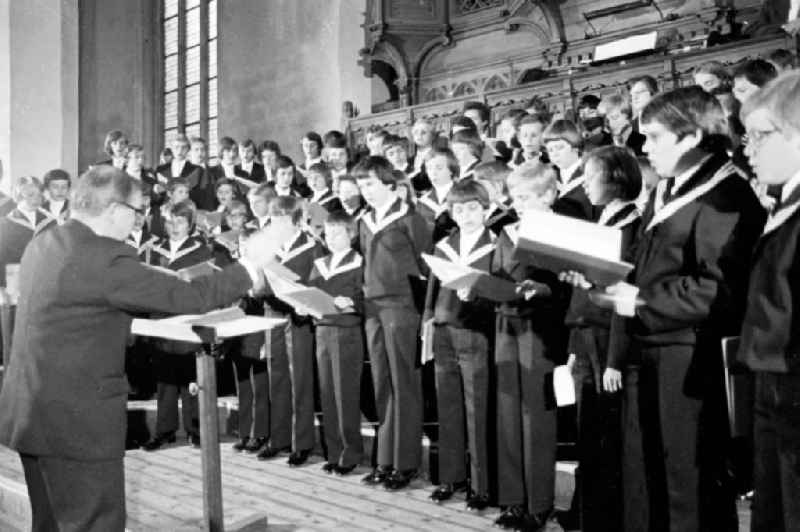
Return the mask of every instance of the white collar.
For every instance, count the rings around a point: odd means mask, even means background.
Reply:
[[[800,187],[800,170],[798,170],[788,181],[784,183],[781,189],[781,203],[785,202],[798,187]]]
[[[414,161],[414,165],[415,169],[420,170],[424,162],[427,155],[432,149],[432,147],[428,147],[423,150],[418,149],[415,154]]]
[[[582,161],[580,156],[575,162],[561,172],[560,173],[560,179],[562,183],[568,183],[572,179],[573,175],[579,167]]]
[[[229,176],[233,176],[235,173],[235,165],[233,164],[228,165],[223,162],[220,162],[220,165],[222,168],[226,177]]]
[[[243,170],[247,170],[249,171],[253,168],[254,164],[254,161],[252,160],[246,163],[243,159],[240,164],[240,165]]]
[[[302,230],[297,230],[292,237],[283,244],[281,248],[284,252],[290,250],[295,243],[300,237],[303,233]]]
[[[479,228],[471,233],[464,233],[459,230],[459,255],[463,258],[468,257],[475,246],[482,236],[485,230],[484,226]]]
[[[634,202],[630,201],[624,201],[618,198],[615,198],[604,207],[597,222],[600,225],[604,225],[618,213]]]
[[[694,165],[686,170],[675,177],[671,192],[669,193],[673,194],[690,179],[711,156],[712,155],[707,155]]]
[[[171,163],[171,168],[173,176],[171,177],[178,177],[182,171],[187,161],[187,159],[181,160],[174,159]]]
[[[311,200],[312,202],[316,202],[326,195],[330,192],[330,188],[325,188],[324,190],[320,191],[313,191],[313,194]]]
[[[290,187],[285,188],[281,188],[275,187],[275,191],[278,196],[291,196],[292,191]]]
[[[67,200],[49,200],[49,212],[57,217],[60,213]]]
[[[263,228],[268,224],[269,220],[269,215],[265,215],[265,216],[256,218],[256,222],[259,229]]]
[[[307,170],[313,165],[322,162],[322,158],[320,157],[316,157],[318,158],[309,159],[307,158],[305,162],[305,166]]]
[[[29,220],[32,226],[36,226],[36,221],[38,209],[29,210],[23,208],[20,203],[17,207],[18,211]]]
[[[331,258],[330,267],[331,270],[335,269],[345,258],[352,250],[351,248],[347,248],[344,250],[339,252],[335,252],[331,254]]]
[[[439,205],[443,205],[446,201],[446,198],[453,185],[453,181],[452,180],[444,186],[438,187],[434,186],[433,189],[435,190]]]
[[[376,222],[380,222],[384,218],[385,218],[389,210],[392,208],[396,201],[394,198],[390,198],[383,206],[377,207],[374,208],[375,212]]]
[[[143,231],[141,230],[133,230],[130,235],[137,244],[141,241],[143,235]]]
[[[168,242],[170,251],[173,255],[179,250],[188,239],[188,236],[179,241],[174,241],[170,239]]]

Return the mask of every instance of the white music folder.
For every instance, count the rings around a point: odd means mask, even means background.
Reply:
[[[231,307],[199,315],[181,315],[160,319],[133,319],[131,327],[131,333],[136,335],[161,338],[196,343],[202,343],[201,338],[193,331],[192,326],[202,326],[214,329],[217,338],[224,339],[268,330],[285,324],[287,319],[246,315],[243,310],[237,307]]]

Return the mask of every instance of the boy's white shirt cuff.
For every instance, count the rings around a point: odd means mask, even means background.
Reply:
[[[635,316],[636,306],[639,292],[639,288],[633,285],[626,283],[621,283],[625,288],[625,292],[616,294],[614,305],[614,312],[622,316],[629,317]]]

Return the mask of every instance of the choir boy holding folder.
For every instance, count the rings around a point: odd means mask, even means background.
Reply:
[[[488,506],[489,480],[488,470],[487,429],[489,382],[489,347],[494,319],[494,302],[476,295],[468,286],[457,290],[444,287],[438,278],[430,276],[423,320],[425,328],[433,326],[432,345],[435,367],[439,431],[439,474],[441,484],[429,497],[436,502],[447,501],[458,491],[468,491],[467,508],[482,511]],[[496,237],[484,224],[490,204],[488,191],[474,179],[455,183],[447,195],[447,202],[458,229],[435,245],[435,257],[490,272]]]
[[[766,214],[746,180],[739,175],[726,152],[729,142],[726,115],[715,97],[696,87],[686,87],[656,96],[645,106],[640,118],[640,132],[647,137],[643,148],[660,179],[643,214],[630,282],[609,287],[616,313],[629,317],[626,326],[630,341],[628,357],[641,361],[638,386],[642,444],[646,466],[643,470],[646,495],[629,477],[624,485],[626,503],[641,506],[640,522],[626,523],[626,530],[648,530],[648,523],[659,523],[657,530],[736,530],[735,494],[725,461],[730,451],[724,396],[721,337],[737,334],[743,317],[748,276],[748,260],[762,229]]]
[[[495,351],[497,403],[498,501],[503,511],[496,521],[499,527],[516,529],[526,527],[536,530],[544,526],[552,511],[554,499],[556,448],[556,407],[548,382],[555,366],[565,363],[566,331],[563,324],[566,308],[569,301],[569,287],[558,280],[555,272],[520,263],[514,256],[520,223],[506,225],[498,238],[492,262],[492,273],[520,284],[520,295],[515,299],[499,306],[497,316]],[[508,178],[507,183],[514,208],[523,218],[526,212],[550,210],[558,195],[556,170],[551,166],[538,162],[529,162],[517,167]]]
[[[800,116],[797,105],[800,95],[800,74],[793,70],[771,82],[744,103],[742,113],[749,140],[746,152],[761,184],[781,187],[780,200],[770,217],[756,246],[753,258],[747,309],[742,330],[739,358],[756,373],[756,389],[754,429],[755,457],[754,480],[755,495],[753,499],[751,529],[755,532],[799,530],[800,526],[800,356],[800,283],[800,165]]]
[[[357,233],[355,219],[341,211],[330,214],[323,227],[326,241],[330,254],[315,260],[308,284],[322,290],[334,298],[334,303],[341,312],[325,315],[315,320],[316,353],[323,418],[325,443],[327,450],[327,460],[323,467],[324,472],[345,475],[353,471],[360,461],[362,453],[360,398],[361,373],[364,359],[363,316],[363,257],[350,245]]]

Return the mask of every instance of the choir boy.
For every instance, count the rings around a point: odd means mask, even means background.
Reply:
[[[237,452],[258,453],[267,446],[270,435],[270,411],[268,365],[262,354],[265,332],[249,334],[231,341],[228,349],[233,365],[238,401],[238,430],[239,440],[232,445],[232,449]],[[215,262],[218,266],[223,267],[237,260],[249,230],[245,225],[248,214],[248,207],[239,200],[232,200],[228,206],[225,216],[225,223],[233,234],[234,240],[222,240],[218,238],[214,241]],[[263,299],[246,295],[240,302],[240,307],[249,315],[263,315]]]
[[[385,147],[385,140],[391,135],[379,125],[374,124],[369,126],[366,133],[366,144],[369,151],[369,155],[376,156],[384,156]]]
[[[215,207],[215,190],[216,182],[215,175],[207,163],[208,153],[206,140],[198,136],[195,136],[190,139],[190,154],[189,158],[192,163],[200,168],[200,178],[198,184],[190,190],[190,198],[199,209],[208,210],[213,210]]]
[[[432,234],[433,241],[436,242],[450,233],[456,226],[448,209],[447,196],[458,176],[459,166],[453,152],[446,148],[434,148],[429,154],[425,165],[426,173],[432,185],[431,189],[419,198],[418,210],[425,220]]]
[[[236,183],[232,180],[223,178],[225,179],[218,180],[215,187],[215,193],[218,204],[216,208],[216,212],[225,212],[228,208],[233,200],[237,198],[236,189]]]
[[[495,235],[499,235],[504,226],[517,222],[518,218],[509,198],[506,180],[511,171],[508,165],[500,160],[481,164],[475,167],[474,175],[476,180],[482,183],[489,193],[490,199],[489,215],[486,220],[485,224]]]
[[[6,265],[20,263],[24,251],[27,245],[34,237],[50,227],[55,223],[55,219],[42,206],[42,185],[37,177],[21,177],[16,180],[13,189],[13,198],[16,203],[16,207],[0,220],[0,287],[6,287]]]
[[[515,150],[512,159],[508,164],[513,168],[529,161],[537,161],[548,162],[547,156],[543,154],[542,145],[542,136],[547,126],[545,119],[538,115],[536,116],[525,116],[519,121],[517,137],[521,147]]]
[[[364,201],[355,179],[349,175],[345,175],[340,179],[339,186],[338,197],[342,206],[342,210],[357,220],[362,216],[366,209],[366,205]]]
[[[247,139],[239,145],[238,153],[239,155],[239,164],[235,164],[234,171],[235,175],[255,182],[260,183],[266,180],[266,176],[264,166],[260,164],[256,161],[256,146],[253,140]]]
[[[143,188],[142,196],[143,200],[142,212],[137,212],[135,218],[133,230],[124,243],[129,245],[135,249],[140,260],[147,264],[152,264],[151,251],[153,246],[159,241],[159,236],[152,234],[147,225],[147,217],[145,213],[145,209],[149,208],[149,197]]]
[[[409,174],[416,194],[418,195],[430,189],[431,185],[425,172],[424,163],[429,153],[433,148],[437,138],[437,134],[433,123],[428,120],[423,118],[419,118],[415,122],[411,130],[411,137],[414,144],[414,155],[411,161],[413,165],[413,171]]]
[[[69,209],[69,196],[71,181],[69,174],[65,171],[60,169],[55,169],[47,172],[44,176],[44,185],[46,194],[48,198],[43,204],[43,208],[60,224],[64,223],[68,217]]]
[[[312,192],[312,196],[309,199],[310,202],[322,206],[329,212],[337,211],[342,209],[342,204],[339,198],[335,195],[331,189],[332,183],[332,177],[330,169],[326,164],[321,162],[312,165],[306,172],[306,176],[307,182]]]
[[[392,135],[385,138],[383,143],[384,149],[384,155],[390,162],[395,170],[401,171],[408,176],[413,175],[414,171],[413,163],[409,160],[407,146],[408,140],[403,137]]]
[[[520,299],[500,305],[497,315],[495,349],[497,404],[497,459],[498,501],[503,511],[495,523],[502,528],[541,530],[552,513],[554,497],[556,450],[556,411],[552,394],[546,385],[556,365],[563,364],[565,357],[566,330],[563,325],[569,294],[568,286],[558,281],[556,273],[520,263],[513,256],[518,237],[519,223],[506,226],[498,238],[492,264],[492,273],[518,283],[520,288]],[[527,211],[552,209],[557,196],[557,177],[553,167],[539,162],[524,163],[513,171],[507,182],[515,210],[522,215]]]
[[[245,226],[246,230],[250,231],[254,231],[262,229],[269,223],[269,207],[271,200],[277,196],[273,184],[268,182],[262,184],[255,188],[250,190],[247,198],[250,209],[254,219],[247,222]]]
[[[498,160],[505,162],[510,162],[515,151],[521,147],[517,138],[519,124],[522,119],[528,115],[523,109],[510,109],[503,116],[497,128],[497,141],[495,144],[495,149],[498,153]]]
[[[456,291],[443,287],[437,278],[429,279],[423,323],[432,323],[439,430],[438,448],[440,485],[429,497],[436,502],[447,501],[458,491],[468,491],[467,509],[483,511],[489,504],[488,444],[487,422],[489,398],[489,348],[495,314],[494,302],[471,294],[469,289]],[[435,245],[436,257],[486,272],[490,272],[496,237],[484,224],[490,203],[487,190],[475,180],[466,180],[454,184],[447,197],[449,207],[458,229]]]
[[[291,419],[291,454],[287,462],[294,467],[306,463],[314,445],[314,377],[313,373],[314,339],[311,318],[297,314],[285,303],[272,296],[267,299],[271,309],[289,319],[285,332],[287,347],[271,346],[267,355],[271,398],[273,402],[273,415],[284,416],[288,413]],[[277,256],[281,264],[295,273],[300,283],[307,283],[315,260],[324,254],[324,248],[311,234],[303,230],[304,209],[302,199],[292,196],[277,196],[269,205],[270,225],[294,228],[294,235],[280,249]],[[258,456],[264,460],[277,455],[286,443],[280,441],[262,451]],[[279,167],[278,178],[280,182],[283,168]]]
[[[188,161],[187,157],[190,149],[190,144],[187,137],[182,134],[177,134],[172,141],[172,148],[173,158],[170,163],[157,167],[156,172],[160,182],[165,179],[167,186],[171,180],[180,178],[185,180],[191,190],[198,185],[201,179],[202,169]]]
[[[800,289],[797,278],[800,267],[800,118],[796,103],[800,97],[800,72],[790,71],[769,83],[745,102],[742,113],[749,140],[746,151],[760,183],[780,189],[780,202],[768,219],[753,256],[747,308],[741,333],[739,357],[755,374],[754,442],[755,446],[754,495],[752,506],[751,530],[755,532],[799,530],[800,526],[800,391],[799,337]]]
[[[583,139],[577,128],[570,120],[556,120],[544,132],[543,139],[549,159],[559,172],[559,192],[555,210],[563,214],[590,221],[595,220],[599,212],[590,203],[582,186],[584,179],[581,161]]]
[[[120,169],[125,169],[129,141],[127,136],[120,130],[111,130],[106,136],[104,143],[104,151],[109,158],[95,164],[98,165],[103,164],[113,166]]]
[[[288,156],[279,156],[276,163],[277,167],[275,185],[275,189],[278,196],[289,196],[299,198],[307,198],[313,194],[305,183],[299,183],[297,179],[297,174],[294,163]]]
[[[415,304],[412,278],[417,279],[426,272],[419,254],[431,248],[431,234],[424,219],[394,194],[395,179],[390,163],[382,157],[367,157],[354,168],[353,172],[363,196],[372,209],[361,218],[359,228],[360,248],[364,256],[365,327],[379,420],[376,468],[362,480],[368,485],[383,485],[386,489],[395,490],[405,488],[417,474],[421,458],[422,410],[422,395],[420,370],[417,364],[417,346],[415,340],[419,333],[420,314]]]
[[[342,313],[324,316],[315,322],[316,353],[319,378],[320,399],[323,413],[324,439],[328,458],[322,468],[326,473],[349,474],[359,463],[363,452],[362,447],[360,402],[361,376],[364,357],[363,320],[364,309],[363,284],[363,257],[352,248],[353,239],[357,236],[356,221],[341,210],[331,214],[324,224],[325,241],[331,254],[315,260],[309,283],[321,289],[335,298],[334,302]]]
[[[579,482],[575,483],[579,494],[573,499],[580,502],[581,530],[587,532],[614,532],[622,529],[621,440],[621,393],[625,361],[614,355],[625,355],[619,348],[609,354],[612,312],[593,303],[587,290],[591,286],[582,275],[570,272],[562,277],[575,286],[565,322],[570,329],[568,350],[575,387],[578,416],[578,434]],[[591,204],[603,208],[598,224],[619,229],[622,233],[622,256],[627,260],[640,224],[640,216],[635,202],[640,193],[642,181],[637,160],[627,148],[606,145],[591,152],[586,158],[584,187]],[[633,384],[628,377],[625,387],[630,389]]]
[[[695,85],[660,94],[648,103],[640,116],[640,131],[646,138],[643,149],[661,178],[645,209],[629,282],[607,288],[617,314],[628,317],[626,327],[629,337],[628,357],[640,363],[638,393],[641,440],[645,455],[642,481],[627,478],[623,487],[626,502],[642,507],[641,522],[625,523],[628,530],[654,529],[676,531],[697,530],[737,530],[734,490],[725,461],[730,452],[722,367],[721,337],[738,334],[744,313],[748,272],[747,261],[763,228],[765,213],[748,183],[739,175],[726,152],[730,144],[725,113],[716,98]],[[647,485],[644,491],[631,489],[630,483]]]
[[[180,178],[176,178],[171,180],[167,187],[167,201],[152,212],[150,226],[152,233],[162,238],[165,238],[169,235],[165,224],[169,217],[169,212],[172,207],[189,199],[190,190],[188,182],[184,179]]]
[[[127,158],[125,170],[127,174],[150,187],[155,186],[157,182],[155,174],[152,169],[145,167],[144,148],[138,144],[129,144],[128,149]]]
[[[349,158],[346,138],[344,134],[335,130],[327,132],[324,138],[324,146],[322,154],[324,161],[331,167],[332,179],[332,188],[335,193],[338,189],[338,182],[341,177],[347,173],[348,169]]]
[[[261,164],[263,165],[265,174],[265,180],[268,182],[274,182],[276,178],[277,166],[277,160],[281,153],[280,145],[276,142],[271,140],[265,140],[258,146],[258,152],[261,159]]]
[[[196,381],[195,357],[191,355],[199,348],[196,344],[169,340],[155,340],[154,362],[157,385],[157,415],[155,436],[142,447],[146,450],[153,451],[175,441],[178,427],[178,399],[180,395],[183,425],[189,441],[198,448],[200,444],[197,397],[189,393],[189,384]],[[170,205],[166,224],[167,236],[152,248],[152,263],[175,271],[202,263],[211,259],[212,255],[208,248],[200,239],[190,236],[195,222],[195,207],[188,199]]]
[[[612,139],[613,145],[629,148],[637,156],[643,155],[642,146],[644,143],[644,136],[633,129],[633,112],[630,103],[628,99],[618,94],[604,96],[600,103],[600,109],[605,118],[606,124]]]
[[[483,143],[477,133],[472,130],[463,130],[454,134],[451,140],[451,149],[459,165],[458,180],[463,180],[472,177],[474,167],[480,164],[483,150]]]
[[[304,162],[297,166],[303,171],[306,171],[310,169],[312,165],[324,162],[322,158],[323,142],[319,134],[313,131],[310,131],[305,134],[301,140],[301,147],[304,157]]]

